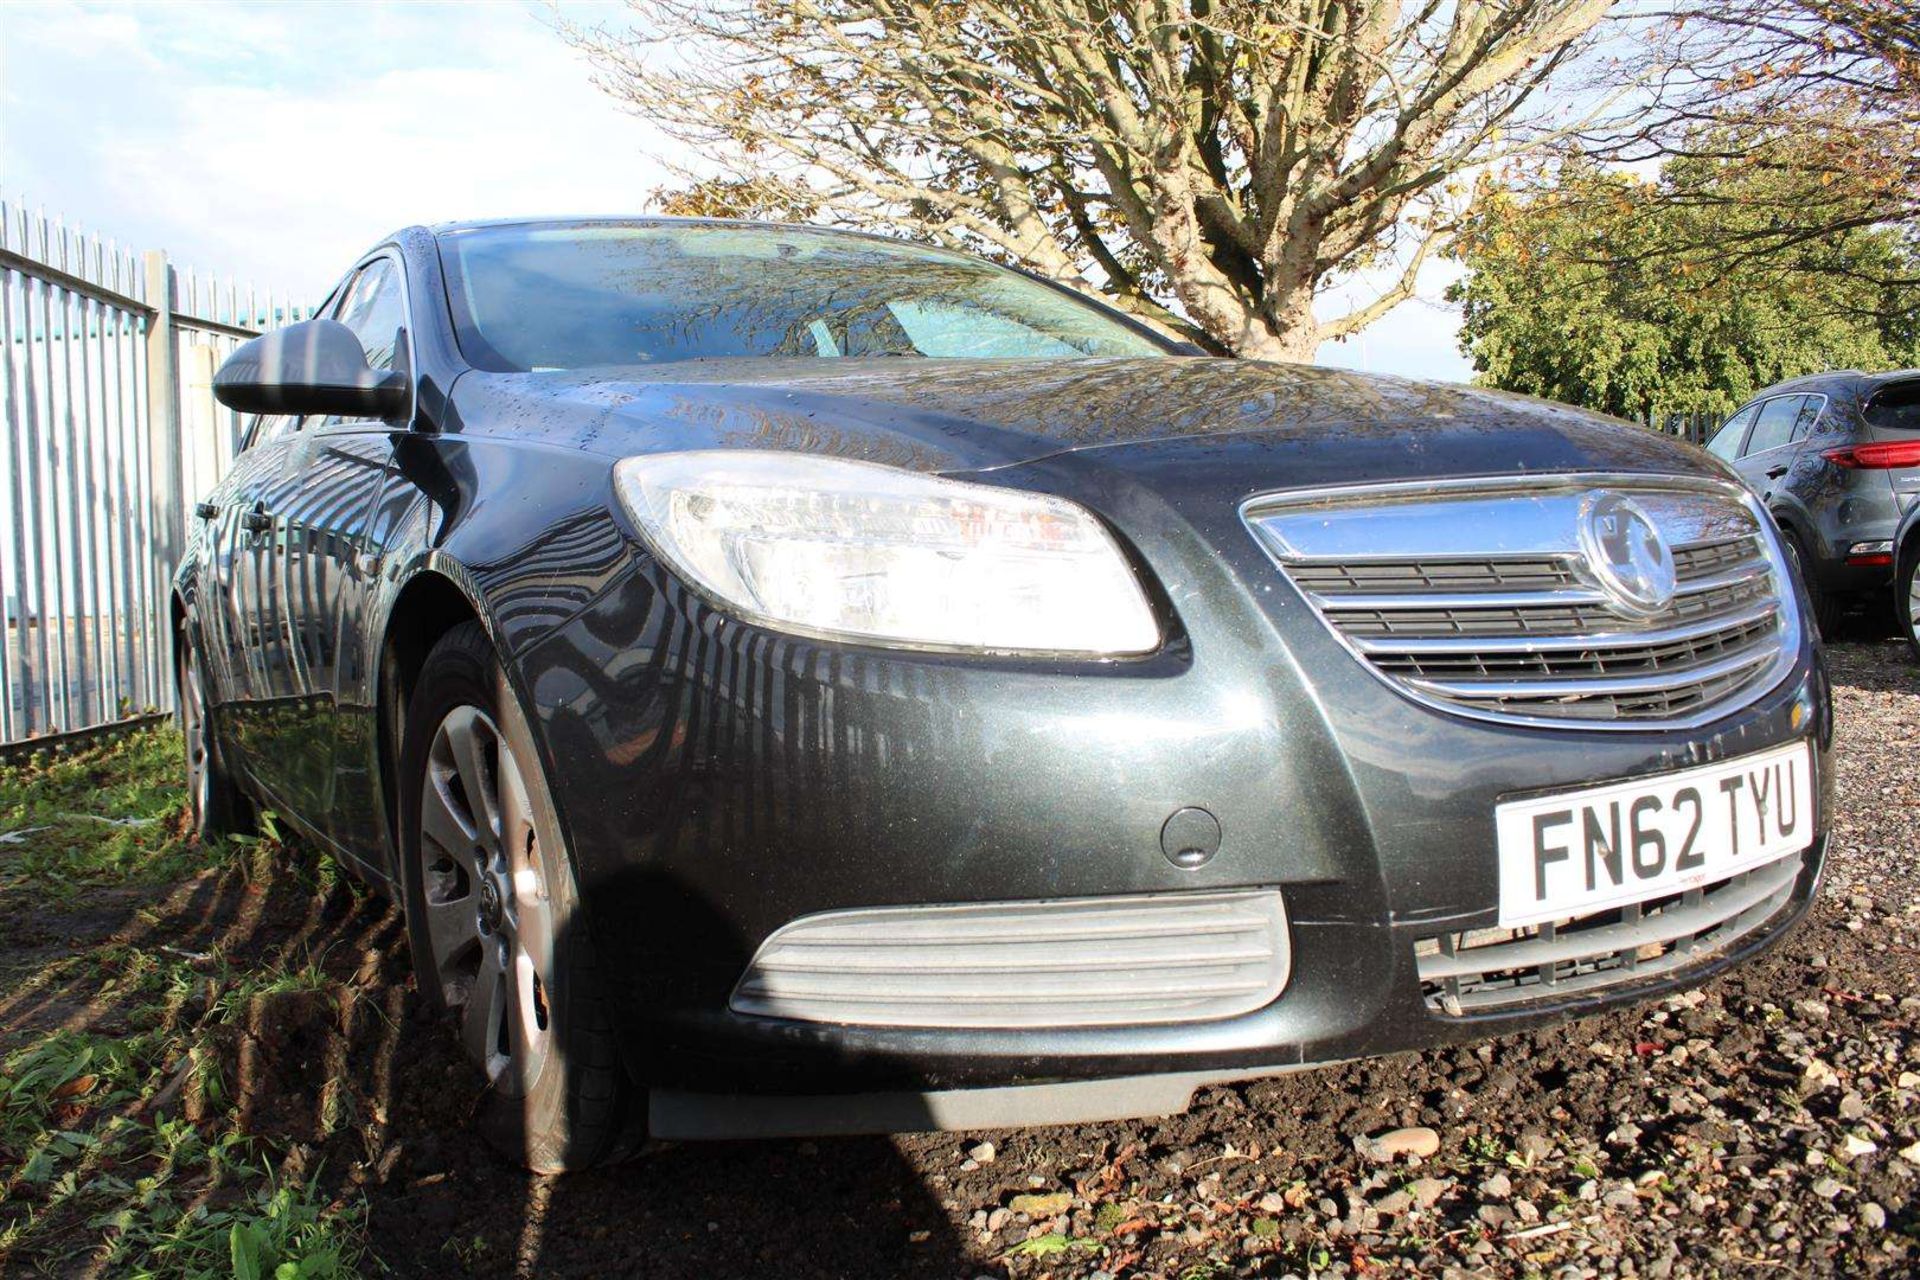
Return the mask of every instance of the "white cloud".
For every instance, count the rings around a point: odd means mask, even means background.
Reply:
[[[10,194],[45,204],[126,245],[166,248],[177,260],[316,296],[366,245],[406,223],[533,213],[631,213],[671,174],[654,157],[679,149],[622,112],[590,83],[587,68],[527,4],[494,2],[453,5],[366,3],[102,7],[69,3],[11,7],[0,13],[6,84],[0,158]]]

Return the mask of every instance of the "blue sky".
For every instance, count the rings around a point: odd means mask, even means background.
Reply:
[[[408,223],[518,214],[635,212],[687,152],[626,114],[591,84],[586,66],[550,31],[548,6],[521,0],[403,3],[350,0],[201,0],[197,4],[39,2],[0,3],[0,189],[128,247],[167,249],[176,260],[316,299],[352,257],[386,232]],[[1423,297],[1404,304],[1357,339],[1322,347],[1321,362],[1414,376],[1465,379],[1470,371],[1455,345],[1458,317],[1437,299],[1450,269],[1435,263],[1423,278]],[[560,12],[579,22],[618,15],[617,7],[590,0],[561,0]]]

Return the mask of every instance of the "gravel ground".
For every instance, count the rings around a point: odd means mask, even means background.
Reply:
[[[1203,1092],[1187,1114],[1162,1120],[998,1133],[659,1147],[618,1168],[556,1180],[510,1171],[469,1132],[474,1076],[445,1032],[417,1017],[391,910],[347,886],[291,876],[265,883],[206,874],[152,910],[116,946],[164,936],[171,950],[213,948],[235,967],[300,952],[324,958],[330,994],[264,997],[229,1046],[245,1125],[278,1153],[281,1177],[322,1175],[340,1204],[364,1201],[371,1252],[397,1276],[931,1277],[939,1280],[1405,1274],[1513,1277],[1917,1274],[1920,1266],[1920,777],[1920,664],[1891,641],[1834,646],[1840,770],[1837,835],[1827,885],[1806,922],[1762,959],[1677,998],[1523,1036]]]

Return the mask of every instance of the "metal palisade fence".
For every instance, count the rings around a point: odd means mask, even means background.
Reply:
[[[0,200],[0,398],[7,432],[0,450],[0,586],[4,587],[4,627],[0,629],[0,743],[104,724],[150,710],[170,710],[174,701],[168,591],[194,499],[214,486],[232,459],[243,426],[240,416],[217,405],[210,392],[213,373],[228,352],[253,334],[309,315],[282,298],[175,268],[160,250],[136,254]]]

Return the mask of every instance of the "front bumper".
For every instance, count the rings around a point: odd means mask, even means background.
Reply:
[[[1051,490],[1085,498],[1122,528],[1165,589],[1170,643],[1148,658],[1105,664],[986,660],[829,645],[748,627],[715,612],[642,559],[581,615],[517,659],[536,711],[587,914],[631,1072],[663,1098],[683,1100],[689,1134],[726,1112],[699,1099],[809,1097],[919,1100],[840,1115],[858,1128],[928,1127],[974,1113],[925,1104],[952,1091],[1153,1077],[1181,1087],[1503,1033],[1687,986],[1767,945],[1804,911],[1820,874],[1825,835],[1816,840],[1786,908],[1736,945],[1667,974],[1485,1016],[1449,1016],[1429,1005],[1414,954],[1423,939],[1492,924],[1498,895],[1493,810],[1500,798],[1692,767],[1811,738],[1818,777],[1815,830],[1826,831],[1831,790],[1829,698],[1814,646],[1806,640],[1785,680],[1703,728],[1620,732],[1478,723],[1412,703],[1360,666],[1279,576],[1224,500],[1177,510],[1136,486],[1085,474],[1036,476]],[[805,915],[860,908],[1266,888],[1285,894],[1292,975],[1279,999],[1239,1016],[1153,1025],[983,1029],[839,1025],[733,1012],[728,1000],[749,961],[773,931]],[[1180,867],[1161,848],[1168,817],[1188,807],[1207,810],[1222,830],[1218,854],[1195,868]],[[780,1108],[733,1103],[744,1132],[823,1131],[844,1125],[745,1120]],[[1165,1090],[1088,1092],[1093,1110],[1163,1105]]]
[[[1650,979],[1629,981],[1568,999],[1544,999],[1499,1015],[1444,1017],[1436,1014],[1407,958],[1426,932],[1421,926],[1389,928],[1376,951],[1382,972],[1352,962],[1353,934],[1323,928],[1295,935],[1296,953],[1319,997],[1288,992],[1266,1009],[1234,1021],[1089,1034],[1066,1029],[996,1033],[888,1032],[760,1020],[707,1030],[713,1041],[755,1046],[756,1068],[745,1072],[734,1054],[701,1058],[709,1074],[693,1083],[655,1084],[650,1093],[649,1131],[658,1138],[703,1139],[993,1129],[1045,1124],[1088,1123],[1178,1113],[1198,1087],[1284,1075],[1350,1060],[1479,1039],[1561,1022],[1690,987],[1757,955],[1782,937],[1807,911],[1824,868],[1824,837],[1805,854],[1787,906],[1737,944]]]

